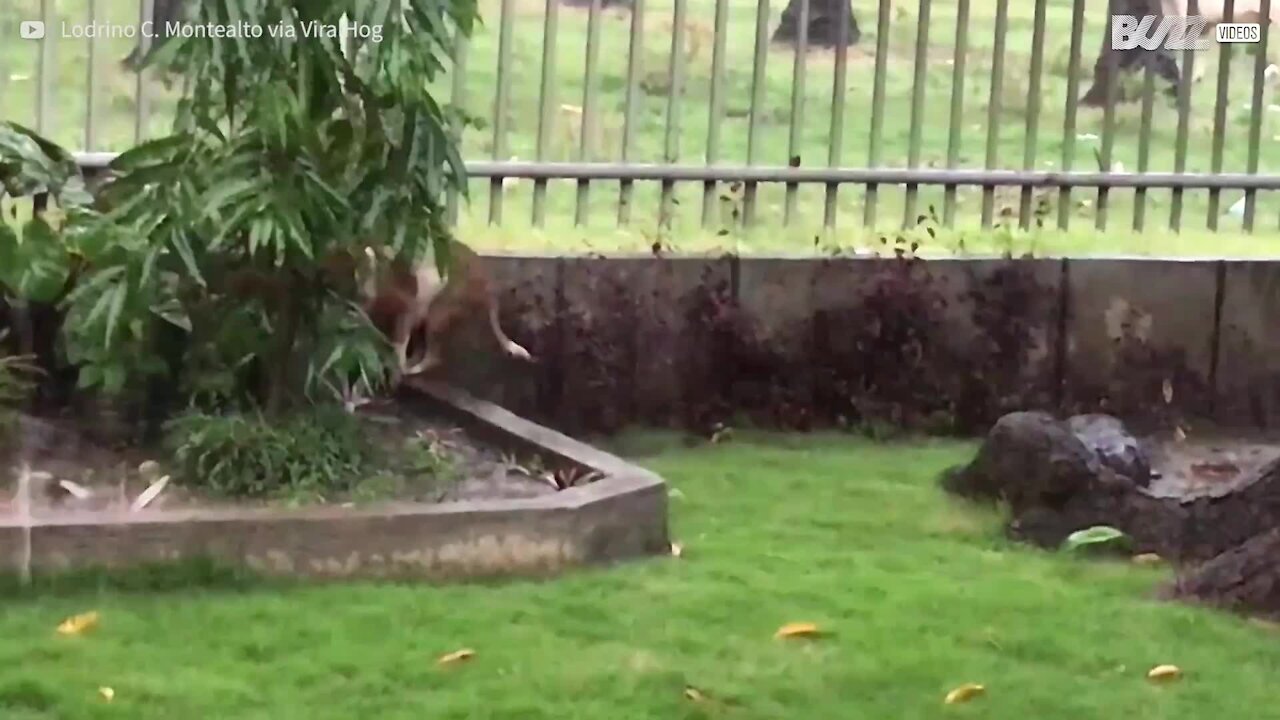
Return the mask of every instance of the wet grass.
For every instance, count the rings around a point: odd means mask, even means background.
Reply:
[[[937,717],[1042,718],[1121,717],[1200,720],[1205,717],[1253,717],[1270,704],[1280,648],[1270,633],[1234,618],[1148,599],[1167,570],[1077,559],[1010,546],[999,534],[997,517],[947,500],[933,484],[936,472],[973,452],[969,442],[875,444],[832,434],[802,437],[745,433],[724,446],[686,448],[664,434],[625,438],[619,447],[671,481],[674,535],[685,545],[684,557],[635,562],[613,569],[574,572],[556,581],[447,586],[360,583],[348,585],[260,584],[233,573],[196,565],[179,572],[140,571],[128,577],[87,575],[25,591],[8,588],[0,614],[0,715],[8,719],[228,717],[243,718],[619,718]],[[57,637],[53,628],[67,615],[91,609],[101,612],[101,627],[84,637]],[[831,634],[816,641],[775,641],[773,630],[790,621],[812,621]],[[989,693],[966,707],[943,708],[945,692],[964,682],[984,683]],[[1182,682],[1158,688],[1144,678],[1148,668],[1174,662],[1187,672]],[[435,659],[460,647],[476,650],[471,661],[441,668]],[[111,704],[97,696],[100,685],[116,691]]]

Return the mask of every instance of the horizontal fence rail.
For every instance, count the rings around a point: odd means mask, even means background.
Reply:
[[[820,168],[810,169],[783,167],[658,165],[619,163],[553,163],[469,161],[465,163],[469,176],[500,181],[504,179],[596,181],[643,181],[733,183],[820,184],[961,185],[989,187],[1052,187],[1202,189],[1280,190],[1280,175],[1266,175],[1194,173],[1046,172],[1040,171],[903,168]],[[90,174],[105,172],[116,155],[112,153],[75,153],[78,165]]]
[[[1113,14],[1156,14],[1160,3],[1142,0],[706,0],[479,0],[484,22],[472,37],[456,42],[452,75],[433,89],[483,122],[457,133],[470,174],[488,187],[487,202],[464,210],[450,197],[451,218],[481,225],[511,225],[512,197],[527,189],[511,180],[532,180],[529,222],[537,228],[558,217],[579,227],[592,224],[593,182],[619,182],[614,215],[619,226],[630,226],[642,201],[635,182],[658,185],[651,218],[668,231],[688,213],[694,228],[810,225],[879,227],[886,208],[903,228],[918,222],[920,208],[940,206],[942,225],[958,225],[965,210],[986,229],[1008,217],[1025,230],[1035,218],[1055,215],[1059,230],[1089,212],[1097,231],[1116,226],[1119,212],[1134,231],[1182,230],[1195,215],[1208,231],[1280,232],[1280,70],[1265,21],[1257,44],[1211,44],[1209,51],[1109,50]],[[138,40],[56,38],[52,30],[41,41],[4,41],[0,56],[0,117],[29,121],[61,143],[81,146],[85,169],[100,169],[116,151],[158,132],[173,100],[148,73],[127,74],[116,65]],[[18,21],[137,23],[173,15],[180,0],[141,0],[137,5],[86,0],[0,0],[0,28],[16,38]],[[1271,18],[1274,0],[1237,0],[1224,4],[1191,2],[1188,13],[1225,21],[1233,10]],[[80,90],[54,85],[66,63],[84,68]],[[863,166],[849,167],[849,150],[864,141]],[[700,185],[701,201],[681,202],[681,188]],[[113,95],[119,78],[132,79],[132,97]],[[555,180],[575,185],[571,197],[557,196]],[[732,220],[716,219],[725,200],[733,203]]]

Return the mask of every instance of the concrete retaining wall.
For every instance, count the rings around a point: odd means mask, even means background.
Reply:
[[[903,370],[915,374],[982,371],[1000,383],[1018,379],[1001,406],[1037,406],[1071,412],[1091,410],[1208,420],[1228,425],[1268,427],[1280,412],[1280,363],[1272,349],[1280,347],[1280,261],[1124,259],[982,259],[920,260],[909,283],[927,283],[929,297],[941,301],[926,331],[932,355]],[[874,304],[872,288],[885,286],[899,260],[840,258],[711,258],[494,256],[509,332],[534,349],[540,362],[532,367],[502,361],[468,346],[470,376],[449,378],[518,412],[570,431],[600,430],[628,424],[679,425],[700,412],[680,405],[706,382],[759,383],[761,367],[735,360],[695,373],[689,368],[713,354],[710,339],[689,316],[691,299],[719,285],[722,300],[734,305],[758,346],[779,355],[773,361],[789,375],[768,402],[821,405],[823,376],[838,373],[857,379],[858,370],[838,366],[831,346],[880,322],[877,308],[894,306],[892,281],[887,303]],[[991,335],[1017,325],[1020,357],[1011,364],[993,364]],[[971,384],[950,400],[961,415],[974,390]],[[1014,291],[1007,279],[1015,275],[1031,288]],[[884,369],[868,383],[884,386]]]

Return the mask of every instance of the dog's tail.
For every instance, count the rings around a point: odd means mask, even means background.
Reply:
[[[532,356],[525,348],[511,340],[502,329],[499,314],[499,304],[495,292],[489,291],[487,300],[489,325],[492,333],[504,353],[512,357],[527,360],[532,360]]]

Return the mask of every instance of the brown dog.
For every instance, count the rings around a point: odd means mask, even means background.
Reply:
[[[530,353],[506,335],[500,326],[498,300],[483,259],[462,242],[451,241],[446,273],[442,274],[431,257],[411,268],[402,263],[391,263],[388,268],[380,271],[377,254],[370,248],[365,248],[371,271],[363,286],[366,312],[375,325],[390,338],[397,352],[397,376],[415,375],[433,370],[443,365],[445,344],[450,333],[460,322],[486,312],[490,331],[504,354],[517,359],[532,361]],[[420,329],[425,330],[426,349],[420,361],[410,367],[408,356],[410,341]]]

